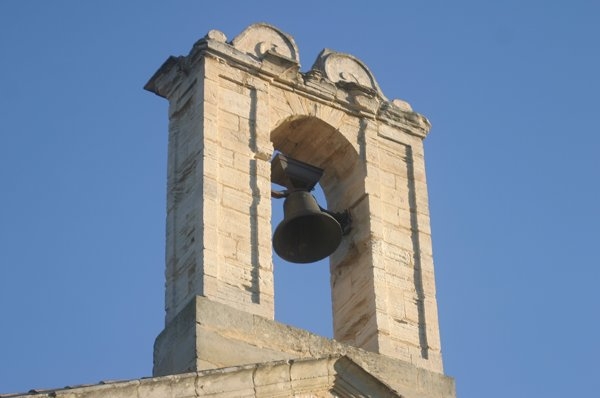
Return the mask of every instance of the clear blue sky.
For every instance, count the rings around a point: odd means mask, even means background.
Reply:
[[[455,377],[460,398],[597,396],[600,389],[600,262],[598,258],[600,211],[600,99],[600,3],[592,0],[422,1],[299,1],[61,1],[1,0],[0,11],[0,393],[150,376],[153,340],[163,327],[164,232],[167,132],[167,102],[141,88],[168,56],[187,54],[194,42],[212,29],[220,29],[231,39],[253,22],[269,22],[293,36],[298,44],[303,71],[308,70],[322,47],[356,55],[369,66],[387,97],[405,99],[432,121],[433,129],[425,142],[442,341],[446,374]],[[327,265],[295,266],[276,264],[277,319],[326,335],[331,335]]]

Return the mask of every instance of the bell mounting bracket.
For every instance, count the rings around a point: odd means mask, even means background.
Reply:
[[[324,173],[323,169],[289,157],[281,153],[278,153],[271,161],[271,182],[286,188],[282,191],[272,190],[271,196],[278,199],[287,197],[291,192],[298,191],[312,191]],[[349,210],[345,210],[340,212],[333,212],[319,206],[322,212],[329,214],[339,223],[342,228],[343,235],[347,235],[351,229],[352,218]]]
[[[291,191],[300,190],[311,192],[322,176],[324,170],[315,166],[311,165],[278,153],[271,162],[271,182],[282,186]]]

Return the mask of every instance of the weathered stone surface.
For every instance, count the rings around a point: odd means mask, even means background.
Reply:
[[[331,344],[310,336],[280,335],[280,341],[294,341],[290,348],[269,339],[251,344],[234,334],[239,317],[222,323],[190,325],[181,319],[209,316],[185,307],[199,295],[254,317],[250,329],[256,337],[261,324],[274,318],[273,260],[271,252],[270,159],[275,150],[326,170],[320,182],[331,211],[350,210],[353,228],[330,258],[334,335],[341,347],[358,347],[414,367],[415,371],[443,373],[438,322],[423,144],[430,127],[426,118],[414,112],[407,102],[387,99],[366,64],[351,55],[324,49],[308,73],[299,73],[299,52],[292,37],[268,24],[251,25],[228,44],[223,33],[214,30],[195,44],[188,56],[168,59],[145,87],[169,100],[169,150],[167,212],[166,329],[156,341],[155,371],[159,374],[239,364],[243,358],[256,362],[338,352]],[[270,325],[265,333],[281,330]]]
[[[419,368],[411,364],[409,351],[403,360],[367,351],[323,337],[215,302],[203,297],[196,297],[174,320],[157,339],[155,346],[155,357],[154,376],[160,376],[177,372],[181,373],[234,366],[285,360],[306,359],[344,355],[369,372],[379,380],[406,397],[454,397],[454,383],[452,379],[438,373]],[[315,369],[299,367],[295,370],[297,380],[317,376]],[[193,346],[186,345],[188,352],[184,355],[174,348],[183,341],[195,341]],[[269,373],[268,377],[283,378],[281,374]],[[419,382],[423,377],[427,377],[428,383]],[[395,347],[403,347],[402,343]]]
[[[0,395],[5,398],[29,397],[86,398],[139,398],[176,398],[201,397],[224,398],[257,397],[286,397],[337,398],[370,396],[384,398],[401,397],[398,393],[387,385],[371,375],[346,356],[337,356],[300,360],[275,361],[265,363],[231,367],[160,377],[128,381],[104,383],[99,385],[81,386],[65,389],[34,391],[23,394]]]
[[[312,68],[321,72],[323,76],[332,82],[342,86],[349,83],[362,87],[365,93],[370,93],[384,100],[386,100],[373,75],[365,64],[357,58],[349,54],[339,53],[329,49],[324,49],[318,56]]]
[[[236,49],[253,55],[260,59],[264,57],[268,52],[272,52],[295,61],[299,64],[299,54],[298,49],[292,37],[284,33],[278,29],[268,24],[262,23],[252,25],[247,28],[235,38],[233,39],[232,44]]]

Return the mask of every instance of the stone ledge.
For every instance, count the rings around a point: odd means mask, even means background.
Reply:
[[[398,393],[363,369],[346,356],[335,356],[322,358],[279,361],[207,370],[176,375],[138,379],[134,380],[104,382],[93,385],[83,385],[59,389],[32,390],[27,393],[0,395],[0,398],[36,397],[89,398],[125,398],[140,397],[151,398],[174,397],[220,397],[224,398],[247,397],[281,397],[285,396],[342,397],[374,396],[384,398],[402,397]]]
[[[235,309],[197,295],[175,318],[156,339],[154,354],[154,376],[158,376],[234,366],[284,360],[311,359],[335,356],[346,356],[366,371],[402,395],[408,397],[455,397],[454,380],[442,374],[433,372],[403,361],[343,344],[288,325]]]

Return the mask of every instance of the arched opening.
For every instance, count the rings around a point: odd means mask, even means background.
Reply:
[[[275,290],[275,319],[280,322],[298,327],[329,338],[333,337],[333,326],[332,309],[330,304],[331,296],[329,262],[327,258],[314,263],[304,264],[295,264],[287,262],[279,257],[273,251],[274,280]],[[283,199],[271,201],[272,211],[272,232],[283,219]],[[326,207],[325,197],[321,187],[318,184],[312,192],[321,206]],[[279,186],[274,185],[273,189],[280,189]]]
[[[321,206],[335,212],[353,208],[364,195],[364,164],[360,161],[359,150],[339,131],[322,120],[315,117],[303,116],[292,116],[279,124],[271,133],[271,140],[275,150],[295,159],[323,169],[324,173],[313,194]],[[297,326],[327,337],[339,337],[337,332],[335,308],[341,306],[335,304],[336,296],[332,290],[334,282],[332,275],[338,265],[349,262],[354,255],[353,245],[356,233],[353,229],[349,235],[344,237],[338,250],[328,258],[312,264],[289,264],[273,253],[275,291],[275,318],[279,321]],[[283,218],[283,201],[272,200],[272,225],[274,229]],[[361,131],[356,131],[355,144],[359,148]],[[285,285],[293,288],[281,289]]]
[[[292,116],[280,123],[271,133],[271,140],[275,150],[306,163],[324,169],[324,173],[320,183],[322,187],[330,209],[337,210],[351,207],[364,193],[364,165],[359,160],[359,150],[354,146],[359,146],[361,142],[354,142],[354,145],[339,131],[319,118],[308,116]],[[364,141],[363,132],[356,130],[356,141]],[[347,188],[352,188],[351,192]]]

